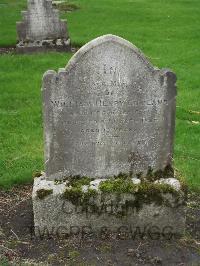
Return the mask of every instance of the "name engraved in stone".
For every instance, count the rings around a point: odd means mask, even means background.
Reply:
[[[79,107],[115,107],[113,106],[121,107],[125,106],[126,107],[131,107],[143,105],[149,106],[153,106],[162,104],[166,104],[169,102],[165,99],[157,99],[146,101],[141,101],[143,102],[138,101],[114,100],[114,101],[102,99],[97,99],[99,100],[85,102],[81,101],[65,100],[51,100],[51,104],[55,107],[64,107],[68,108]]]
[[[118,133],[123,132],[128,132],[136,130],[133,128],[115,128],[109,129],[101,128],[103,129],[95,128],[87,128],[85,129],[81,129],[81,133],[100,133],[104,134],[104,133],[106,134],[112,132]]]

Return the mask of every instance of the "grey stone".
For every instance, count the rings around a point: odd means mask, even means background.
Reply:
[[[60,39],[56,41],[56,45],[61,46],[63,45],[62,39],[61,41]]]
[[[53,181],[46,180],[46,177],[40,177],[34,179],[33,199],[34,221],[36,237],[42,236],[43,234],[56,235],[62,238],[62,234],[71,234],[74,227],[81,233],[85,228],[90,228],[93,233],[97,234],[102,232],[106,229],[117,236],[122,229],[128,232],[128,236],[132,237],[137,227],[149,237],[149,230],[156,230],[161,233],[170,233],[173,235],[183,235],[185,228],[185,200],[184,195],[180,189],[178,197],[171,193],[166,193],[162,195],[163,199],[163,203],[159,204],[152,199],[151,201],[143,203],[141,207],[138,210],[137,195],[135,194],[122,193],[121,195],[113,193],[102,194],[102,192],[98,189],[96,197],[92,196],[91,195],[88,206],[76,205],[63,196],[67,187],[67,183],[57,184]],[[52,192],[41,200],[37,195],[40,190],[52,190]],[[83,192],[87,192],[88,187],[82,189]]]
[[[107,180],[105,179],[96,179],[90,182],[90,188],[93,189],[98,190],[99,186],[101,182]]]
[[[84,193],[88,191],[89,187],[88,185],[83,185],[82,188],[82,190]]]
[[[132,178],[132,180],[133,184],[137,184],[136,185],[141,183],[141,180],[137,178]]]
[[[172,186],[174,189],[179,190],[181,189],[181,186],[180,181],[175,178],[162,178],[159,180],[155,181],[155,183],[162,184],[166,184]]]
[[[61,49],[61,45],[63,50],[70,50],[70,43],[67,28],[66,20],[59,20],[59,10],[52,8],[52,0],[28,0],[28,11],[22,11],[23,21],[21,22],[17,22],[17,33],[18,37],[17,52],[21,53],[37,51],[45,51],[45,47],[47,51],[52,49],[57,50]]]
[[[81,48],[71,59],[65,69],[61,69],[57,72],[48,70],[43,77],[43,106],[45,137],[45,170],[48,180],[62,179],[68,176],[78,175],[99,178],[105,178],[122,173],[131,173],[135,175],[141,172],[145,175],[150,166],[154,170],[163,169],[172,162],[175,119],[176,75],[169,70],[154,68],[141,52],[131,43],[119,37],[111,35],[105,35],[90,42]]]

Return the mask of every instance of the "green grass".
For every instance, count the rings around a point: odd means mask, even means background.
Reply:
[[[40,87],[41,89],[41,78],[44,72],[48,69],[53,69],[57,70],[60,66],[64,66],[72,54],[61,54],[51,53],[47,55],[30,55],[32,56],[6,55],[0,57],[0,95],[0,123],[1,127],[0,140],[0,186],[4,186],[8,187],[14,184],[29,182],[34,173],[43,169],[43,136],[41,108],[42,105]]]
[[[199,83],[200,61],[199,45],[200,41],[200,0],[92,0],[74,0],[70,1],[81,8],[68,14],[61,12],[61,16],[68,19],[69,30],[72,43],[76,45],[82,45],[94,38],[103,34],[110,33],[118,35],[132,42],[142,50],[155,66],[161,67],[170,67],[178,76],[177,118],[175,149],[175,165],[187,179],[191,188],[200,188],[200,124],[191,121],[200,121],[200,114],[192,111],[200,112],[200,87]],[[0,166],[0,186],[7,187],[17,183],[29,182],[34,172],[43,169],[43,148],[40,89],[42,75],[48,69],[57,69],[65,66],[71,54],[53,54],[25,56],[8,55],[0,56],[0,122],[1,128],[0,139],[1,143]],[[7,46],[14,45],[16,41],[15,22],[21,19],[20,11],[26,8],[26,0],[1,0],[0,7],[0,46]]]

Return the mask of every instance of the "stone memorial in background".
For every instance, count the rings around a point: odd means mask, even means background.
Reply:
[[[61,227],[66,233],[70,233],[70,228],[75,227],[79,228],[88,227],[95,232],[99,232],[104,225],[109,230],[119,230],[120,226],[134,227],[139,226],[143,228],[149,225],[155,226],[162,232],[169,227],[175,235],[184,233],[185,217],[185,194],[182,183],[174,176],[172,164],[176,101],[176,77],[174,73],[166,69],[161,70],[154,68],[141,52],[134,45],[119,37],[111,35],[105,35],[90,42],[81,48],[72,58],[65,69],[61,69],[57,72],[50,70],[44,74],[42,91],[43,97],[44,132],[45,140],[45,172],[42,176],[35,179],[33,193],[33,200],[35,231],[47,229],[55,235]]]
[[[53,8],[52,4],[52,0],[28,0],[28,11],[22,11],[23,21],[21,22],[17,22],[17,36],[18,34],[17,52],[22,53],[53,50],[62,51],[66,51],[70,49],[70,40],[68,34],[66,20],[59,20],[59,11]]]

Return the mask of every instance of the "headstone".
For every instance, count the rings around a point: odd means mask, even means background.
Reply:
[[[52,4],[52,0],[28,0],[28,11],[22,11],[23,21],[21,22],[17,22],[17,32],[18,38],[17,51],[22,53],[38,51],[44,51],[52,49],[59,50],[69,50],[70,46],[70,40],[68,34],[66,22],[65,20],[59,20],[59,11],[53,8]]]
[[[176,75],[168,69],[161,70],[154,68],[141,52],[129,42],[119,37],[111,35],[105,35],[94,40],[82,47],[72,58],[65,69],[61,69],[57,72],[50,70],[44,74],[42,91],[43,97],[44,131],[45,141],[45,174],[34,180],[33,197],[34,219],[37,234],[46,227],[49,231],[56,230],[51,234],[56,234],[62,226],[68,234],[71,227],[78,227],[91,226],[93,231],[100,230],[102,226],[111,229],[118,230],[121,226],[140,227],[145,228],[149,225],[157,226],[161,233],[168,227],[172,228],[174,233],[183,234],[185,223],[185,196],[182,185],[171,170],[175,121]]]
[[[155,69],[147,60],[136,47],[127,41],[117,37],[108,35],[97,39],[84,46],[72,59],[65,69],[61,69],[58,73],[49,70],[44,76],[43,95],[46,152],[45,171],[49,179],[62,178],[72,175],[77,175],[101,178],[109,177],[122,173],[145,174],[149,168],[156,170],[163,169],[172,162],[172,157],[175,116],[176,77],[171,71]]]

